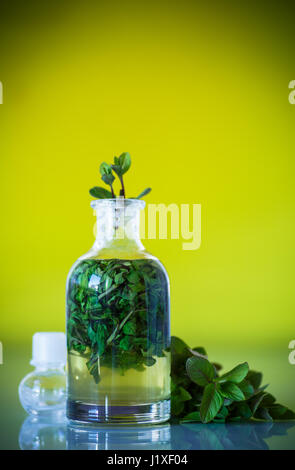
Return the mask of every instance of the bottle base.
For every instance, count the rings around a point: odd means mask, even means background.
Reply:
[[[98,423],[123,424],[121,425],[138,424],[153,424],[165,422],[170,419],[170,399],[165,400],[150,404],[123,406],[109,406],[84,403],[80,401],[67,400],[67,417],[72,424]]]

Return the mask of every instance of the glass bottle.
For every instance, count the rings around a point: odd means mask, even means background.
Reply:
[[[66,299],[67,314],[68,379],[67,384],[67,418],[77,422],[120,423],[124,424],[164,422],[170,418],[170,304],[168,276],[162,264],[153,256],[146,251],[140,240],[140,211],[146,204],[141,200],[116,198],[91,201],[91,205],[97,216],[97,233],[95,243],[89,252],[78,259],[68,274]]]
[[[19,386],[19,396],[21,404],[26,411],[33,414],[58,412],[65,413],[66,393],[66,375],[65,371],[66,359],[66,338],[64,333],[58,332],[39,332],[34,334],[33,339],[33,356],[31,363],[36,369],[24,377]]]

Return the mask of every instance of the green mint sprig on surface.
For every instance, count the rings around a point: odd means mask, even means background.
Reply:
[[[126,192],[124,183],[123,176],[130,168],[131,164],[131,158],[129,152],[124,152],[118,157],[114,156],[114,163],[110,165],[110,164],[103,162],[100,166],[100,170],[101,178],[105,184],[109,185],[111,190],[110,191],[103,187],[97,186],[94,187],[89,190],[90,194],[95,198],[100,199],[111,198],[115,198],[116,196],[114,192],[113,185],[115,178],[114,173],[118,177],[121,187],[119,194],[122,197],[126,198]],[[151,190],[151,188],[147,188],[136,197],[131,199],[139,199],[147,195]]]
[[[266,386],[261,387],[262,373],[250,370],[247,362],[240,364],[225,374],[219,375],[220,365],[209,361],[204,348],[195,348],[191,349],[180,339],[172,336],[171,341],[172,364],[171,377],[171,396],[172,418],[181,422],[200,422],[207,423],[211,422],[244,421],[252,419],[257,419],[266,421],[295,419],[295,413],[286,407],[277,403],[275,398],[269,393],[265,392]]]

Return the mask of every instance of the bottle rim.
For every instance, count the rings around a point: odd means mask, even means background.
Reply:
[[[132,207],[140,209],[144,209],[145,205],[146,205],[145,201],[137,199],[126,198],[122,198],[120,197],[118,198],[102,199],[98,199],[92,200],[90,204],[93,209],[97,209],[104,206],[123,208],[124,207]]]

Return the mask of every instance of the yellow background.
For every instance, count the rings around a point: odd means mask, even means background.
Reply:
[[[145,201],[155,203],[202,204],[202,245],[198,251],[182,251],[182,241],[149,240],[145,246],[165,264],[171,280],[171,331],[193,345],[204,345],[212,358],[230,367],[240,360],[249,360],[251,366],[265,371],[266,379],[281,399],[294,406],[294,366],[288,364],[288,343],[295,338],[294,317],[295,200],[294,135],[295,109],[288,101],[288,84],[295,76],[292,46],[294,36],[291,11],[280,3],[275,6],[268,3],[240,5],[217,2],[199,6],[194,2],[47,2],[28,1],[14,10],[7,2],[0,19],[0,79],[3,83],[4,103],[0,105],[1,203],[1,307],[0,336],[5,354],[6,346],[25,347],[29,355],[32,334],[37,331],[64,329],[64,297],[67,272],[77,257],[88,250],[93,241],[93,216],[88,189],[99,182],[98,168],[102,160],[111,161],[113,156],[129,150],[132,158],[132,167],[125,180],[128,194],[133,196],[149,185],[154,189]]]

